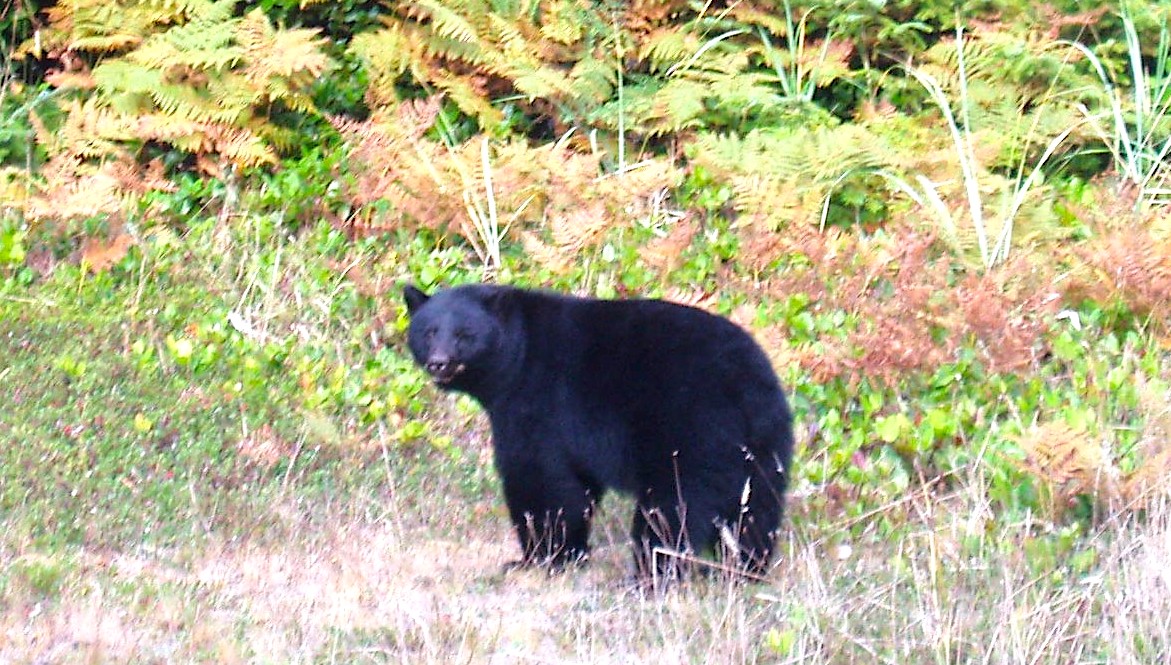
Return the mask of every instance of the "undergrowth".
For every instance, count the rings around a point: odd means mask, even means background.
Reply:
[[[664,264],[647,263],[681,218],[608,231],[565,272],[548,272],[532,257],[506,251],[500,277],[523,284],[533,274],[563,288],[659,293],[728,314],[757,333],[792,392],[800,440],[785,547],[768,586],[726,586],[718,577],[681,589],[664,604],[623,587],[627,567],[622,507],[603,509],[596,565],[554,580],[502,575],[498,567],[514,555],[492,472],[486,423],[469,401],[438,395],[404,353],[399,287],[407,279],[436,284],[480,280],[474,249],[426,232],[353,240],[327,223],[289,235],[272,216],[255,215],[230,226],[194,219],[183,236],[158,228],[97,273],[85,263],[45,256],[31,279],[13,271],[0,292],[0,337],[12,396],[0,416],[2,490],[7,630],[41,635],[57,652],[14,641],[7,654],[39,653],[53,663],[92,653],[117,662],[157,657],[157,631],[180,629],[190,644],[178,659],[351,659],[370,653],[422,661],[548,653],[584,660],[707,660],[718,647],[721,662],[870,662],[912,657],[930,662],[960,662],[984,653],[1028,653],[1041,662],[1060,662],[1061,645],[1078,644],[1090,661],[1124,647],[1141,659],[1166,647],[1166,626],[1140,617],[1161,582],[1128,561],[1164,556],[1161,493],[1171,372],[1159,335],[1095,307],[1036,309],[1007,289],[961,279],[945,294],[923,292],[938,273],[921,248],[890,255],[900,269],[874,271],[862,251],[843,251],[860,265],[786,254],[784,277],[810,284],[811,266],[885,277],[832,283],[814,300],[784,280],[751,283],[744,269],[709,263],[741,246],[731,227],[710,224]],[[202,631],[193,620],[210,603],[230,609],[244,633]],[[502,615],[489,608],[520,602],[560,607],[561,616]],[[1005,322],[1036,322],[1010,337],[981,337],[982,329]],[[874,355],[878,341],[915,345],[914,357]],[[1131,628],[1097,631],[1107,602]],[[345,589],[324,607],[305,592],[306,585]],[[916,311],[942,319],[906,321],[890,313]],[[110,586],[102,598],[86,600],[85,584]],[[31,252],[46,251],[35,234],[22,240]],[[423,606],[400,604],[403,587]],[[1150,545],[1127,550],[1127,533]],[[297,628],[281,616],[313,617]],[[1142,643],[1116,643],[1137,629]]]

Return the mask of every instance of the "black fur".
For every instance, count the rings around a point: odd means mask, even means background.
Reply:
[[[727,320],[690,307],[653,300],[610,301],[570,297],[499,286],[475,285],[440,290],[431,297],[409,285],[404,294],[411,318],[408,339],[412,354],[442,388],[472,395],[487,411],[492,425],[496,465],[526,564],[564,564],[587,556],[591,513],[608,488],[634,494],[638,504],[631,530],[639,575],[650,574],[655,546],[703,552],[719,548],[721,525],[737,537],[740,560],[749,572],[760,574],[768,567],[781,517],[793,444],[791,414],[780,384],[765,354],[746,332]],[[654,559],[661,573],[669,561]]]

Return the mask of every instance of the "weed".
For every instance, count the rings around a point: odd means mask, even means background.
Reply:
[[[1125,182],[1136,189],[1135,206],[1160,202],[1167,203],[1169,175],[1166,168],[1167,157],[1171,151],[1171,31],[1166,15],[1162,18],[1153,56],[1148,58],[1128,4],[1123,2],[1121,14],[1129,71],[1131,100],[1124,99],[1126,88],[1121,86],[1096,54],[1080,42],[1066,41],[1061,43],[1083,55],[1099,79],[1108,108],[1102,112],[1093,112],[1084,104],[1079,106],[1085,117],[1111,155]],[[1153,62],[1153,72],[1148,69],[1147,62]]]
[[[1022,160],[1008,191],[1008,201],[993,225],[986,217],[986,206],[981,179],[982,167],[977,156],[970,114],[967,72],[965,68],[963,29],[957,25],[955,44],[958,72],[959,119],[952,110],[951,101],[939,81],[927,71],[909,66],[906,71],[924,87],[943,115],[952,139],[955,156],[959,164],[966,201],[965,212],[973,227],[982,264],[986,270],[1009,259],[1015,219],[1036,185],[1040,184],[1043,176],[1042,169],[1069,136],[1077,130],[1077,125],[1068,127],[1049,140],[1043,152],[1030,167]],[[944,232],[953,239],[958,237],[959,229],[952,211],[940,196],[937,185],[923,175],[915,177],[918,187],[914,187],[898,178],[892,178],[900,190],[912,197],[918,204],[932,211]],[[1022,150],[1022,156],[1029,150]]]

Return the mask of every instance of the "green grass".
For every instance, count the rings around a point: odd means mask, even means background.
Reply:
[[[298,266],[298,257],[285,256],[277,274],[301,270],[298,294],[274,294],[255,278],[282,250],[279,243],[225,262],[212,245],[195,257],[150,245],[111,274],[90,278],[65,265],[46,283],[0,295],[0,357],[5,358],[4,381],[14,389],[0,416],[0,435],[6,443],[0,466],[0,497],[9,538],[43,545],[82,544],[101,548],[134,539],[161,544],[226,529],[263,532],[274,527],[266,506],[288,494],[293,483],[306,502],[347,500],[356,489],[367,492],[385,482],[390,457],[368,432],[400,423],[389,435],[402,456],[448,441],[418,422],[419,403],[396,409],[422,387],[422,377],[408,374],[408,359],[359,338],[369,329],[350,313],[346,327],[322,325],[357,304],[354,294],[337,295],[339,280],[320,253]],[[320,310],[307,325],[305,313],[288,313],[296,296],[313,302]],[[195,233],[193,245],[209,240]],[[379,418],[389,409],[394,418]]]

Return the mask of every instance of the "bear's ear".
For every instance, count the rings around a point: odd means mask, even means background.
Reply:
[[[404,298],[409,313],[413,314],[429,300],[430,296],[425,293],[413,285],[408,284],[403,288]]]
[[[496,287],[481,297],[481,302],[488,311],[500,318],[505,318],[511,314],[515,304],[515,300],[514,295],[511,289]]]

